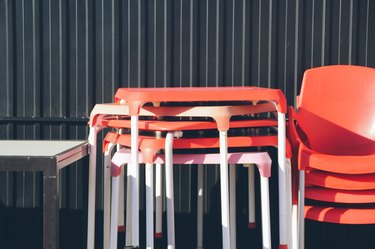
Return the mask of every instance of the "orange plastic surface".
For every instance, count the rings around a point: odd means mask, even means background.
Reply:
[[[296,119],[303,132],[307,135],[310,146],[312,150],[327,154],[342,155],[362,155],[375,154],[375,120],[374,116],[375,110],[375,69],[366,67],[356,66],[341,65],[339,66],[328,66],[315,68],[307,70],[304,74]]]
[[[309,184],[322,187],[338,189],[345,190],[358,190],[375,189],[375,174],[370,174],[352,175],[332,173],[315,170],[306,173],[305,178],[306,184]]]
[[[365,155],[361,156],[357,155],[332,155],[320,153],[307,148],[307,146],[301,142],[300,145],[299,158],[300,164],[300,168],[312,168],[331,172],[349,174],[356,174],[375,173],[375,154]]]
[[[357,66],[328,66],[310,69],[305,72],[300,95],[297,102],[297,110],[294,114],[293,109],[289,109],[288,137],[293,145],[293,153],[298,147],[298,169],[306,171],[305,177],[306,185],[305,198],[326,202],[347,203],[374,203],[375,197],[375,69]],[[348,224],[375,224],[375,208],[369,208],[368,204],[355,208],[343,208],[305,206],[305,218],[325,222]],[[298,182],[293,181],[293,185],[297,186]],[[295,175],[299,172],[292,171]],[[296,163],[295,157],[292,162]]]
[[[336,223],[343,224],[375,224],[375,208],[345,208],[323,207],[305,206],[305,218],[307,219],[314,220],[322,222]]]
[[[340,203],[375,203],[375,189],[367,190],[341,190],[331,189],[313,186],[306,186],[305,191],[305,196],[307,199],[311,199],[320,201]]]
[[[284,95],[280,89],[274,89],[254,87],[182,87],[176,88],[119,88],[115,95],[115,102],[118,103],[122,100],[125,100],[129,105],[131,115],[137,115],[141,106],[146,103],[151,102],[193,102],[216,101],[275,101],[280,112],[285,113],[286,111],[286,100]]]
[[[271,103],[266,103],[239,105],[201,106],[165,106],[161,107],[143,106],[138,114],[139,116],[160,117],[205,117],[203,118],[211,117],[216,121],[218,129],[222,131],[225,131],[229,129],[229,123],[232,116],[237,116],[269,112],[275,112],[275,106]],[[109,116],[119,116],[124,117],[129,116],[129,107],[125,104],[96,104],[90,115],[90,120],[89,124],[91,127],[102,125],[101,121]]]

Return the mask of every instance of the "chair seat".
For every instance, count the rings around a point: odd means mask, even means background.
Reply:
[[[375,189],[375,174],[366,174],[356,175],[340,174],[327,172],[316,170],[313,170],[306,172],[306,184],[308,184],[328,188],[346,190],[362,190]]]
[[[351,155],[337,155],[323,154],[306,148],[302,154],[303,157],[305,157],[303,161],[307,163],[305,166],[310,168],[332,172],[338,173],[349,174],[362,174],[375,173],[375,154],[363,155],[352,155],[359,149],[358,147],[352,149],[353,154]]]
[[[323,222],[335,223],[344,224],[375,224],[375,208],[347,208],[327,207],[309,206],[305,206],[304,213],[306,219],[308,219]]]
[[[306,186],[305,193],[305,198],[309,199],[328,202],[343,203],[375,203],[375,190],[342,190],[330,189],[313,186]]]

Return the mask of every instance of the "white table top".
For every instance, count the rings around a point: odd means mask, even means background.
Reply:
[[[51,157],[59,155],[71,150],[74,148],[84,145],[88,142],[84,140],[63,140],[65,141],[55,140],[0,140],[0,156],[18,156],[23,157],[21,156],[38,157]]]

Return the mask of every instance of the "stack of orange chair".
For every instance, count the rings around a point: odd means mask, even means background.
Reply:
[[[296,110],[289,108],[288,136],[294,148],[294,173],[298,175],[298,181],[294,182],[295,194],[298,190],[298,235],[295,239],[299,249],[304,248],[304,219],[343,224],[370,224],[375,223],[375,69],[358,66],[342,66],[326,66],[307,70],[304,74],[300,96],[298,96]]]

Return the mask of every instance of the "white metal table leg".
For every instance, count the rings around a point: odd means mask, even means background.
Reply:
[[[222,229],[222,233],[223,249],[227,249],[230,248],[230,242],[229,219],[229,202],[228,179],[228,171],[227,148],[227,131],[219,131],[220,141],[220,178],[221,200],[221,209]]]
[[[118,231],[125,231],[125,219],[124,215],[125,211],[124,207],[125,203],[125,183],[124,174],[124,170],[122,170],[121,173],[119,181],[119,198],[118,217]]]
[[[270,213],[269,192],[269,185],[268,178],[266,177],[261,176],[260,178],[261,184],[261,206],[262,212],[261,210],[262,222],[262,231],[263,249],[271,249],[271,234]]]
[[[197,201],[197,249],[202,249],[203,247],[203,228],[204,200],[204,165],[197,165],[198,169],[198,177],[197,184],[198,184],[197,188],[198,192]]]
[[[236,247],[236,165],[232,164],[230,165],[229,166],[229,189],[230,191],[229,196],[230,200],[229,204],[230,216],[230,238],[231,249],[235,249]]]
[[[117,243],[118,235],[117,230],[118,218],[118,214],[119,194],[119,186],[120,176],[113,176],[112,179],[112,187],[111,216],[111,231],[110,236],[111,234],[110,245],[110,249],[117,249]]]
[[[126,198],[126,222],[125,241],[125,245],[127,246],[131,246],[132,244],[132,205],[131,200],[132,202],[132,197],[133,193],[131,189],[131,181],[130,168],[130,164],[128,164],[127,167],[127,179]]]
[[[162,238],[162,166],[159,162],[155,165],[156,169],[156,174],[155,179],[156,177],[155,190],[155,209],[156,214],[155,223],[156,223],[155,228],[155,237],[158,238]]]
[[[173,174],[173,133],[167,133],[165,143],[165,161],[166,183],[166,187],[167,209],[167,230],[168,244],[167,249],[175,249],[175,245],[174,216],[174,207]]]
[[[110,230],[110,225],[111,193],[111,154],[115,144],[109,143],[107,148],[104,154],[104,166],[103,193],[103,248],[109,248]]]
[[[130,175],[130,179],[131,185],[130,183],[132,194],[132,201],[131,199],[132,209],[131,223],[132,233],[132,246],[139,246],[139,174],[138,151],[138,116],[131,116],[131,163],[129,167]]]
[[[278,166],[279,182],[279,224],[280,248],[287,248],[288,244],[288,235],[287,226],[288,219],[287,214],[287,208],[291,206],[287,199],[288,194],[285,192],[287,191],[286,184],[286,179],[287,175],[285,162],[286,154],[286,140],[285,114],[278,112],[278,160],[279,168]]]
[[[125,189],[124,185],[125,183],[124,174],[124,170],[121,170],[121,172],[119,184],[119,197],[118,216],[118,231],[123,231],[125,230],[124,223],[125,220],[124,215],[124,203]],[[123,147],[119,144],[117,144],[116,149],[117,151],[121,151],[119,150]],[[119,134],[123,134],[123,129],[119,129],[118,132]]]
[[[89,176],[88,183],[89,181],[88,194],[88,212],[87,233],[87,249],[94,249],[95,243],[95,211],[96,177],[96,168],[97,146],[97,134],[99,130],[96,126],[90,128],[88,140],[90,150],[89,161]]]
[[[149,163],[146,163],[145,173],[146,191],[146,248],[149,249],[153,249],[154,247],[154,216],[153,218],[154,210],[154,198],[153,177],[153,164]]]
[[[155,211],[156,215],[155,222],[155,237],[158,238],[162,238],[162,187],[162,179],[163,181],[162,174],[162,167],[160,163],[155,164],[155,175],[156,173],[155,180],[156,180],[155,187]],[[156,135],[157,138],[161,138],[161,132],[157,130]]]
[[[138,150],[138,116],[131,116],[131,163],[129,167],[130,174],[130,178],[132,195],[131,203],[132,207],[131,226],[132,232],[131,237],[132,235],[132,246],[139,246],[139,173]]]
[[[255,191],[254,166],[255,165],[251,164],[246,165],[246,166],[248,170],[248,228],[254,228],[256,227],[255,212]]]

